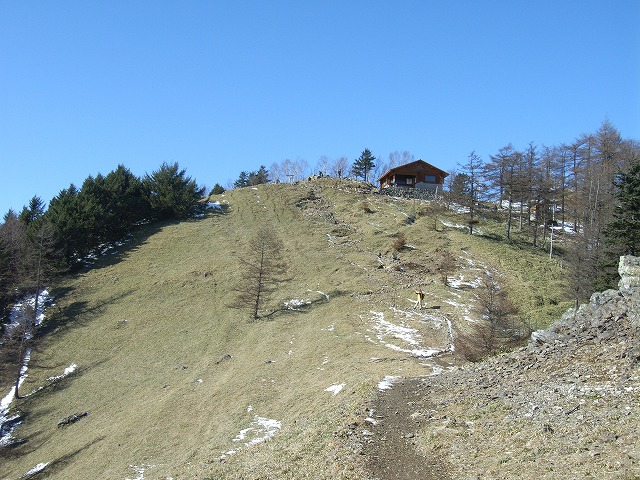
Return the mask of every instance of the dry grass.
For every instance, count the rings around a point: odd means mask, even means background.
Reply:
[[[435,231],[443,211],[424,207],[409,226],[405,219],[416,203],[368,195],[356,184],[329,180],[297,185],[267,185],[228,192],[217,199],[228,203],[228,213],[142,232],[117,257],[103,258],[96,267],[70,278],[58,288],[57,304],[49,313],[49,334],[33,357],[22,391],[26,393],[48,383],[46,379],[77,363],[77,373],[15,404],[27,417],[15,435],[27,440],[20,456],[3,459],[0,478],[18,478],[40,462],[52,462],[45,470],[49,479],[87,478],[98,479],[135,478],[135,467],[145,468],[144,478],[363,478],[362,461],[333,434],[363,415],[362,406],[373,396],[378,382],[386,375],[417,376],[432,371],[420,361],[370,340],[370,310],[398,307],[410,309],[413,288],[428,285],[426,303],[440,307],[443,315],[459,318],[459,310],[444,301],[470,302],[474,292],[455,290],[438,282],[428,266],[443,247],[454,253],[493,262],[516,286],[524,279],[523,262],[531,262],[530,271],[549,273],[558,282],[556,264],[547,265],[533,252],[510,252],[509,248],[454,231]],[[234,299],[230,286],[238,279],[238,256],[257,227],[268,222],[282,238],[292,277],[277,293],[271,308],[280,311],[266,320],[250,323],[241,312],[227,307]],[[270,441],[248,447],[232,440],[250,425],[255,416],[281,421],[281,428]],[[395,268],[390,245],[399,231],[413,248],[402,248],[399,261],[425,268]],[[91,415],[66,428],[56,428],[59,421],[70,414],[86,411]],[[283,310],[282,303],[295,298],[305,302],[298,310]],[[336,395],[326,391],[328,386],[345,383],[344,389]],[[313,206],[321,198],[321,216]],[[309,188],[316,193],[310,202]],[[235,448],[237,454],[222,455]]]

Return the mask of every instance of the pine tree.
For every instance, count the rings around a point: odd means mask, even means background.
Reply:
[[[269,182],[269,177],[268,172],[265,166],[261,166],[257,172],[251,172],[248,178],[247,185],[252,186],[261,184],[265,184]]]
[[[149,207],[144,194],[142,181],[123,165],[119,165],[116,170],[109,173],[105,178],[104,187],[106,191],[106,202],[104,206],[105,216],[105,227],[106,235],[105,240],[110,242],[120,240],[131,231],[135,225],[149,216]]]
[[[200,202],[204,194],[204,189],[197,186],[196,181],[185,175],[187,170],[180,170],[178,163],[171,164],[163,163],[159,169],[150,175],[146,175],[143,184],[147,194],[152,216],[157,220],[178,219],[186,219],[204,211],[205,205]]]
[[[222,194],[226,191],[224,187],[223,187],[218,183],[216,183],[210,192],[209,196]]]
[[[361,177],[365,182],[369,180],[369,172],[375,168],[375,163],[376,157],[373,156],[371,151],[367,148],[365,148],[358,159],[355,160],[352,166],[352,174],[357,178]]]
[[[614,212],[614,220],[608,224],[605,233],[608,243],[619,246],[622,254],[636,255],[640,254],[640,161],[634,164],[627,172],[620,174],[614,183],[617,189],[615,194],[617,201]]]
[[[239,175],[238,179],[234,182],[234,188],[241,188],[245,187],[249,185],[249,175],[246,171],[242,171]]]

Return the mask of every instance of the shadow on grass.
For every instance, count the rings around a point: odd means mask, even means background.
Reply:
[[[22,424],[29,422],[34,422],[41,418],[49,418],[53,411],[49,409],[39,410],[34,414],[31,408],[31,402],[36,401],[42,395],[61,392],[70,387],[72,383],[75,379],[107,361],[107,359],[95,360],[92,364],[80,368],[71,374],[60,379],[52,381],[46,385],[27,395],[20,398],[19,413],[19,417],[13,421]],[[46,443],[52,434],[44,429],[33,433],[26,437],[17,438],[9,444],[0,447],[0,458],[15,458],[29,454],[35,451]]]
[[[105,436],[100,436],[88,442],[79,448],[48,463],[43,469],[27,476],[25,472],[20,478],[36,479],[49,477],[48,476],[52,473],[60,472],[62,470],[78,455],[90,447],[98,443],[106,438]],[[27,454],[35,452],[37,449],[42,447],[42,445],[31,448],[28,452],[21,448],[16,448],[6,447],[0,451],[0,458],[18,458]],[[5,449],[9,450],[6,455],[3,454]]]
[[[79,367],[71,373],[63,376],[60,378],[52,377],[54,380],[48,380],[48,383],[38,388],[32,392],[22,397],[24,399],[30,400],[30,399],[41,396],[48,393],[55,393],[63,391],[70,387],[74,380],[81,377],[94,368],[107,362],[108,358],[102,358],[95,361],[88,365]],[[56,367],[60,369],[67,367],[64,365],[60,365]]]
[[[37,337],[41,338],[74,326],[85,326],[96,316],[102,312],[105,307],[132,294],[134,290],[129,290],[120,294],[111,297],[98,304],[92,305],[85,301],[77,301],[63,307],[56,308],[49,312],[51,316],[37,329]],[[62,298],[69,293],[69,289],[61,289],[67,291],[61,291],[55,290],[54,295],[58,298]]]

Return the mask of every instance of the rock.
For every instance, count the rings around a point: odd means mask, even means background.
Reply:
[[[618,272],[621,278],[619,282],[619,289],[622,290],[636,289],[640,288],[640,257],[630,256],[621,256],[619,263]]]
[[[76,413],[68,416],[58,422],[57,426],[60,427],[64,427],[72,424],[89,415],[89,411],[84,411],[86,412]]]

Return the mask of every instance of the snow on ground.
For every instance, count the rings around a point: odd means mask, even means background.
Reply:
[[[74,373],[77,368],[77,367],[76,363],[72,364],[64,370],[63,374],[56,376],[48,377],[47,380],[54,382],[60,380],[73,373]]]
[[[440,220],[441,224],[447,227],[451,228],[462,229],[466,231],[468,231],[468,227],[467,225],[455,224],[442,220]]]
[[[470,208],[468,206],[464,206],[453,202],[448,205],[448,207],[452,212],[458,213],[465,214],[470,212]]]
[[[266,441],[272,438],[282,427],[281,422],[276,420],[258,416],[256,415],[248,428],[242,429],[234,439],[231,440],[234,442],[243,442],[245,447],[249,447]],[[233,455],[239,451],[241,447],[223,452],[223,456]]]
[[[334,396],[338,394],[343,389],[346,384],[344,383],[340,383],[342,384],[334,384],[329,387],[325,389],[325,391],[330,392],[332,392]]]
[[[32,477],[41,472],[48,466],[50,462],[46,462],[44,463],[40,463],[38,464],[27,472],[21,477],[19,478],[23,479],[27,479]]]
[[[9,313],[8,322],[6,326],[7,331],[9,334],[19,325],[30,320],[25,318],[35,307],[36,295],[29,295],[18,302],[12,307]],[[53,298],[49,293],[47,289],[43,289],[38,296],[38,304],[35,323],[36,326],[40,325],[44,319],[44,311],[46,307],[54,305],[53,302]]]
[[[13,306],[9,314],[9,322],[6,326],[5,335],[11,335],[19,325],[29,325],[31,321],[27,316],[36,308],[36,295],[29,295]],[[11,436],[13,431],[21,422],[17,421],[13,424],[12,420],[18,420],[18,416],[9,417],[9,412],[10,406],[14,399],[15,395],[15,387],[12,387],[10,391],[0,400],[0,425],[6,425],[0,432],[0,446],[11,444],[12,438]],[[38,294],[38,304],[35,314],[35,326],[40,325],[43,321],[45,317],[44,312],[46,306],[53,305],[52,298],[46,288]],[[30,360],[31,353],[31,349],[27,348],[24,355],[18,381],[18,390],[27,376],[28,364]],[[31,332],[29,330],[24,334],[26,338],[31,338]]]
[[[378,389],[381,391],[387,390],[391,388],[395,382],[401,378],[402,377],[396,376],[385,376],[383,380],[381,380],[378,384]]]
[[[430,357],[440,352],[442,350],[421,346],[422,337],[418,330],[412,327],[407,326],[402,322],[404,324],[399,325],[386,320],[384,312],[371,311],[372,316],[370,319],[372,323],[371,327],[368,331],[375,335],[376,341],[367,336],[370,341],[380,344],[396,351],[408,353],[417,357]]]
[[[291,299],[293,300],[285,301],[284,304],[285,308],[289,310],[299,310],[299,307],[312,303],[311,300]]]

